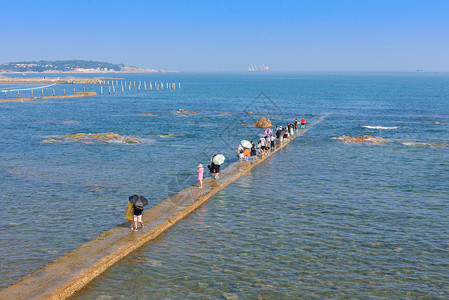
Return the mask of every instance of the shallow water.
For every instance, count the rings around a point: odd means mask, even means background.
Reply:
[[[278,125],[303,116],[311,122],[323,115],[328,116],[300,138],[240,179],[217,194],[198,210],[172,228],[154,242],[143,247],[113,267],[78,294],[75,298],[125,298],[132,294],[144,298],[225,298],[229,299],[321,297],[418,297],[447,298],[449,291],[448,197],[449,161],[448,151],[449,76],[444,74],[273,74],[229,75],[151,74],[147,75],[125,75],[131,80],[181,82],[182,91],[146,92],[67,100],[42,100],[30,103],[1,103],[0,168],[2,196],[0,252],[2,287],[75,248],[122,221],[122,216],[128,195],[142,193],[154,204],[194,182],[198,162],[205,164],[213,153],[222,152],[232,163],[239,140],[255,138],[259,130],[247,125],[266,114]],[[145,141],[136,145],[117,144],[43,143],[44,137],[78,133],[100,133],[113,132]],[[331,138],[344,135],[375,135],[390,140],[385,145],[364,145],[344,144]],[[181,114],[176,111],[181,108],[197,112],[193,114]],[[140,116],[150,113],[158,116]]]

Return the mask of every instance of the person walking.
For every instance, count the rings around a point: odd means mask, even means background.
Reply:
[[[266,148],[266,141],[265,137],[261,137],[260,141],[261,145],[261,151],[262,157],[264,156]]]
[[[141,229],[145,228],[144,227],[144,225],[142,221],[142,215],[144,208],[141,206],[133,206],[134,214],[134,228],[131,230],[136,231],[137,231],[137,227],[139,222],[141,225]]]
[[[271,132],[270,138],[271,150],[275,150],[275,138],[273,134]]]
[[[197,177],[200,183],[200,188],[204,187],[202,185],[202,184],[204,169],[202,164],[199,164],[197,168],[198,176],[199,177]]]
[[[280,144],[282,145],[283,141],[284,134],[284,130],[283,130],[282,126],[280,126],[280,130],[279,139]]]
[[[238,146],[238,156],[240,162],[244,157],[244,149],[240,143]]]
[[[305,125],[306,121],[304,117],[301,119],[301,129],[305,128]]]
[[[276,129],[276,139],[279,139],[280,137],[281,127],[277,126]]]
[[[250,154],[250,150],[249,148],[245,148],[244,151],[244,157],[246,161],[248,161]]]
[[[129,223],[131,231],[133,228],[133,224],[134,216],[133,205],[129,200],[128,203],[126,207],[125,214],[128,223]]]
[[[212,177],[215,179],[219,179],[220,167],[220,165],[215,164],[213,161],[216,155],[214,155],[211,159],[211,163],[208,167]]]
[[[289,124],[287,124],[284,130],[284,134],[283,136],[284,140],[288,141],[289,136],[289,132],[288,127]]]
[[[257,157],[256,147],[253,141],[251,141],[251,156],[253,160],[254,161]]]

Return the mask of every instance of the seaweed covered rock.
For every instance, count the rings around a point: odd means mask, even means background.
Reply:
[[[388,140],[383,138],[370,135],[371,136],[357,136],[353,137],[349,136],[342,136],[334,138],[334,139],[339,140],[346,143],[367,143],[378,144],[382,144],[388,141]]]
[[[182,109],[178,109],[178,113],[184,114],[188,113],[193,114],[197,112],[194,111]]]
[[[110,132],[107,133],[98,133],[94,134],[78,133],[70,135],[61,136],[57,136],[47,137],[43,142],[62,142],[73,141],[80,142],[88,144],[111,143],[139,144],[139,141],[133,138]]]
[[[262,128],[273,127],[271,121],[267,118],[262,117],[258,119],[254,125],[255,127]]]

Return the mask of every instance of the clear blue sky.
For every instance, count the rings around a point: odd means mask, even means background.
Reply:
[[[237,1],[132,1],[102,1],[87,0],[65,1],[42,1],[2,0],[0,4],[0,63],[22,60],[51,60],[74,59],[96,60],[134,65],[141,67],[190,72],[224,72],[246,71],[250,64],[266,64],[274,71],[413,71],[420,68],[426,71],[449,71],[449,0],[357,0]]]

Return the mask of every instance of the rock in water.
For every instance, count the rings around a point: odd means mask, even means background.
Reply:
[[[272,123],[271,122],[271,121],[267,118],[262,117],[258,119],[254,125],[256,126],[254,127],[262,128],[273,127]]]
[[[348,136],[340,136],[333,139],[339,140],[346,143],[365,143],[378,144],[382,144],[387,142],[387,139],[375,136],[358,136],[354,137]]]
[[[89,134],[83,133],[78,133],[70,135],[60,136],[56,136],[46,137],[45,142],[58,142],[73,141],[80,142],[88,144],[109,143],[118,143],[133,144],[137,144],[140,142],[133,138],[110,132],[106,133],[98,133],[94,134],[90,133]]]

